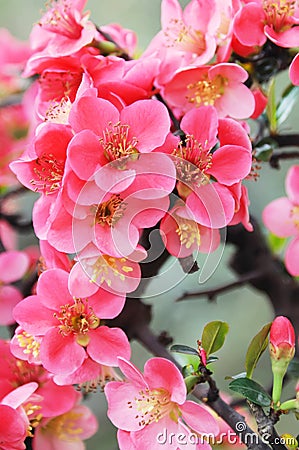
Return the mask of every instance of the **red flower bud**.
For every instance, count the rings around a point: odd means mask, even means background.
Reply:
[[[273,322],[270,331],[270,353],[271,359],[278,360],[283,359],[289,361],[293,358],[295,351],[295,334],[294,329],[290,321],[286,317],[282,316],[277,316]]]

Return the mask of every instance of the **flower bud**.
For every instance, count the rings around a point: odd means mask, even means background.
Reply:
[[[285,316],[277,316],[273,322],[270,331],[270,339],[269,348],[272,366],[273,377],[273,385],[272,398],[275,405],[279,402],[281,393],[283,379],[290,361],[291,361],[294,356],[295,350],[295,334],[294,329],[290,321]]]

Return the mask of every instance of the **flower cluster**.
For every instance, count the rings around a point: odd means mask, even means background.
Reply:
[[[174,433],[218,434],[218,426],[206,408],[186,399],[186,387],[183,377],[173,364],[161,358],[150,359],[145,366],[144,375],[129,362],[131,351],[128,338],[123,330],[108,323],[123,311],[127,294],[137,290],[142,276],[142,263],[148,256],[143,240],[144,230],[158,229],[167,253],[179,259],[215,251],[220,243],[220,229],[240,223],[251,232],[248,193],[243,181],[255,174],[248,119],[258,117],[264,110],[267,100],[254,65],[241,64],[248,55],[252,60],[271,45],[285,52],[299,46],[298,7],[295,1],[261,0],[241,2],[237,0],[191,0],[183,10],[177,0],[162,0],[161,29],[140,57],[136,57],[136,35],[114,23],[98,28],[85,10],[86,0],[58,0],[49,2],[46,11],[30,33],[30,46],[16,41],[3,30],[0,34],[0,42],[7,56],[0,58],[0,98],[27,91],[19,105],[4,105],[0,112],[1,165],[0,188],[6,191],[18,181],[27,189],[38,194],[33,210],[33,226],[40,243],[38,274],[29,291],[20,289],[21,281],[29,278],[36,255],[15,250],[2,231],[8,224],[0,224],[0,323],[18,325],[10,344],[1,340],[0,351],[7,364],[0,368],[1,449],[22,449],[27,436],[33,437],[33,448],[61,448],[83,449],[82,441],[97,431],[96,419],[88,409],[80,403],[81,397],[71,385],[76,384],[89,391],[112,380],[105,388],[111,421],[119,428],[118,438],[121,449],[160,448],[156,436],[163,427]],[[286,254],[286,265],[292,275],[298,275],[298,207],[298,166],[290,170],[287,182],[288,198],[279,199],[266,208],[263,219],[271,231],[281,236],[294,236]],[[299,85],[298,55],[289,67],[292,84]],[[119,367],[128,381],[121,381],[113,367]]]

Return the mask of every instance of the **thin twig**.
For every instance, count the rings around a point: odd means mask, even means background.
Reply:
[[[280,163],[279,165],[280,160],[286,160],[295,159],[299,159],[299,151],[292,151],[288,152],[276,152],[271,155],[269,162],[270,166],[275,169],[280,169]],[[299,146],[299,140],[298,141],[297,146]],[[299,136],[298,134],[298,140],[299,138]]]

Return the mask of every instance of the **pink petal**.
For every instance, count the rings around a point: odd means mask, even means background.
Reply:
[[[148,384],[150,389],[163,388],[171,394],[171,401],[175,402],[181,405],[185,401],[186,397],[186,386],[182,375],[178,368],[171,362],[163,358],[152,358],[146,362],[144,368],[144,378]]]
[[[286,250],[285,259],[285,261],[286,267],[289,273],[293,276],[299,276],[299,236],[291,241]]]
[[[214,152],[212,159],[212,167],[205,172],[213,175],[217,180],[218,182],[229,186],[237,183],[243,179],[250,173],[252,162],[252,155],[246,148],[235,145],[225,145]]]
[[[186,113],[181,122],[181,127],[183,131],[187,134],[193,135],[198,142],[202,144],[203,148],[213,148],[217,141],[216,137],[218,132],[218,117],[217,112],[215,108],[211,106],[203,106],[196,109],[194,109]]]
[[[75,403],[78,397],[78,392],[71,386],[59,386],[52,381],[50,378],[46,383],[42,384],[39,388],[37,394],[43,397],[41,414],[45,417],[55,417],[69,411]],[[60,398],[58,403],[57,398]]]
[[[131,437],[137,449],[161,450],[163,447],[168,450],[177,450],[177,445],[176,438],[178,434],[179,425],[168,416],[167,417],[163,417],[157,422],[153,422],[146,426],[140,431],[131,432]],[[173,442],[171,446],[169,445],[170,435],[173,436]],[[166,439],[167,445],[162,445],[161,442],[165,442],[165,436],[166,432],[168,437]],[[181,449],[184,447],[182,445]]]
[[[165,141],[166,137],[170,130],[170,119],[166,107],[155,100],[140,100],[123,109],[120,114],[121,122],[130,126],[129,131],[129,140],[134,137],[138,139],[137,149],[142,153],[150,152],[152,150],[156,147],[161,146]]]
[[[39,278],[37,286],[37,293],[40,299],[42,305],[46,307],[55,311],[59,310],[61,306],[71,302],[72,298],[69,292],[68,287],[68,279],[69,273],[61,269],[49,269],[42,273]],[[50,310],[48,314],[51,314]]]
[[[164,29],[168,27],[169,26],[169,22],[173,20],[174,19],[182,19],[183,14],[182,9],[178,1],[176,0],[163,0],[161,4],[161,20],[162,28]]]
[[[266,24],[264,31],[266,36],[273,42],[280,47],[288,48],[297,47],[299,46],[299,27],[295,26],[286,30],[287,31],[276,32],[271,26],[267,25]]]
[[[234,26],[234,31],[238,39],[243,45],[250,46],[254,46],[256,45],[261,46],[266,42],[266,37],[264,34],[264,25],[265,15],[261,5],[252,2],[244,6],[241,10],[237,15],[235,19]]]
[[[78,261],[73,267],[69,275],[69,290],[72,296],[79,298],[85,298],[96,293],[100,287],[98,285],[91,281],[91,279],[85,271],[81,264]]]
[[[143,389],[144,388],[148,388],[148,386],[141,371],[129,361],[128,361],[123,358],[119,357],[118,360],[118,366],[128,381],[136,386],[138,386]]]
[[[62,375],[72,373],[81,366],[86,356],[85,349],[76,343],[74,335],[65,336],[61,334],[59,329],[56,327],[49,330],[43,338],[40,348],[40,358],[44,367],[49,371],[55,374]]]
[[[13,311],[15,307],[18,303],[22,301],[23,297],[19,290],[13,286],[0,286],[0,325],[12,325],[15,321]]]
[[[90,341],[87,348],[87,352],[93,360],[101,364],[109,366],[117,366],[118,362],[118,355],[126,359],[130,358],[131,351],[130,346],[128,339],[126,335],[121,329],[117,328],[109,328],[106,326],[101,326],[95,330],[90,331],[89,335],[90,337]]]
[[[241,146],[247,149],[251,152],[252,148],[251,143],[249,137],[244,129],[240,123],[235,120],[228,118],[219,120],[218,135],[221,147],[227,145],[234,145]]]
[[[101,365],[92,360],[88,356],[81,366],[71,374],[65,375],[55,375],[53,379],[56,384],[62,386],[83,383],[92,380],[96,380],[101,372]]]
[[[180,408],[182,412],[182,416],[185,421],[189,427],[193,429],[200,434],[209,433],[216,435],[219,433],[219,427],[217,423],[215,418],[204,408],[198,404],[192,401],[186,401]]]
[[[291,202],[292,202],[296,205],[299,205],[299,165],[295,165],[297,166],[292,166],[289,170],[286,179],[286,191],[289,198]]]
[[[286,237],[298,234],[298,231],[294,222],[292,215],[293,204],[285,196],[280,198],[276,199],[266,206],[262,214],[263,221],[265,225],[271,232],[280,237]]]
[[[101,288],[99,288],[97,292],[88,299],[89,304],[93,309],[97,316],[103,319],[111,319],[116,317],[122,310],[124,306],[125,302],[125,295],[118,295],[112,292],[109,292]]]
[[[125,431],[120,429],[118,429],[117,434],[117,439],[119,447],[120,450],[136,450],[136,447],[131,438],[130,432]]]
[[[144,426],[136,416],[138,416],[139,412],[137,408],[137,402],[133,399],[140,397],[140,386],[135,386],[130,383],[118,382],[108,382],[104,390],[108,403],[108,409],[107,414],[112,423],[117,427],[125,431],[136,431],[142,429]]]
[[[1,282],[6,283],[10,283],[15,281],[21,279],[27,270],[29,266],[29,259],[27,255],[23,252],[17,251],[8,251],[0,254],[0,278]]]
[[[70,112],[69,121],[73,129],[77,133],[83,130],[89,130],[98,136],[102,136],[103,131],[107,128],[110,121],[114,126],[119,120],[119,115],[118,111],[113,104],[106,100],[95,97],[84,95],[75,102]]]
[[[227,115],[232,117],[236,119],[242,119],[250,117],[254,111],[255,107],[255,102],[254,97],[252,93],[248,87],[244,85],[237,82],[230,82],[229,85],[222,96],[214,103],[216,108],[223,112],[222,117]],[[242,102],[238,101],[242,97]]]
[[[90,130],[83,130],[75,135],[69,146],[68,153],[68,160],[72,168],[78,177],[82,180],[89,180],[94,174],[98,165],[99,161],[99,153],[101,149],[98,137]]]
[[[13,408],[17,408],[23,404],[37,389],[38,387],[38,383],[34,382],[30,382],[28,383],[18,387],[9,393],[1,400],[1,404],[9,406]]]
[[[120,193],[126,189],[131,185],[135,178],[135,172],[134,168],[129,170],[125,169],[124,170],[120,170],[114,167],[113,162],[99,168],[94,174],[96,182],[100,189],[106,192],[115,193]]]
[[[40,299],[37,295],[33,295],[26,298],[16,305],[13,312],[14,319],[20,324],[22,328],[30,334],[39,336],[44,334],[57,323],[57,319],[54,317],[52,312],[47,308],[41,304]],[[34,321],[31,319],[34,318]]]
[[[289,69],[289,73],[290,79],[293,84],[297,86],[299,85],[299,54],[297,54],[293,60],[291,64]]]
[[[74,253],[75,251],[73,239],[72,216],[61,206],[61,207],[51,225],[51,227],[48,233],[47,238],[50,244],[56,249],[62,252],[67,253]],[[79,244],[76,242],[77,246]]]
[[[27,425],[20,413],[20,412],[9,406],[0,403],[0,430],[1,440],[3,440],[5,446],[4,450],[11,448],[11,443],[15,443],[17,445],[18,441],[23,441],[26,436],[26,431]],[[5,443],[8,443],[9,447],[5,445]]]

